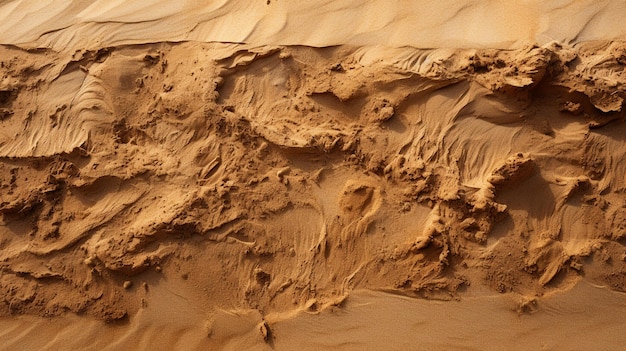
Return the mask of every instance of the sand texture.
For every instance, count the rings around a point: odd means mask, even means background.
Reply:
[[[216,0],[209,1],[189,0],[56,0],[50,1],[28,0],[0,0],[0,43],[34,47],[52,47],[59,51],[87,48],[94,49],[116,45],[139,44],[167,41],[242,42],[258,45],[303,45],[321,47],[346,44],[363,45],[411,46],[425,48],[457,47],[482,48],[519,48],[527,44],[543,45],[552,41],[575,43],[596,40],[619,40],[626,37],[626,26],[623,20],[626,4],[623,0],[525,0],[513,1],[491,0],[343,0],[339,1],[323,0],[294,1],[284,0]]]
[[[625,34],[618,26],[609,36],[606,29],[623,3],[569,1],[524,7],[487,1],[424,2],[400,16],[404,1],[391,2],[377,21],[367,18],[382,6],[376,1],[316,2],[315,12],[305,3],[274,0],[246,6],[234,0],[201,5],[197,2],[79,1],[37,6],[28,1],[0,2],[0,106],[0,341],[0,350],[437,350],[536,349],[559,350],[621,350],[626,343],[625,323],[626,263],[626,129],[623,106],[626,95],[626,43],[615,39]],[[466,38],[445,30],[447,26],[502,7],[513,17],[501,23],[536,23],[493,35],[489,26],[465,31]],[[457,14],[423,23],[412,20],[418,10]],[[348,18],[344,11],[364,21],[342,29],[337,18]],[[571,26],[549,24],[564,13],[572,16]],[[229,31],[220,20],[251,24]],[[440,46],[431,44],[442,33]]]

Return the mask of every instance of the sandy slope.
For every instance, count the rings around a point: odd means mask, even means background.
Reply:
[[[405,46],[436,48],[444,47],[499,48],[521,47],[529,43],[545,44],[552,41],[572,43],[584,41],[622,39],[626,34],[626,26],[623,21],[626,5],[625,1],[603,0],[526,0],[522,1],[470,0],[437,1],[433,0],[344,0],[340,1],[232,0],[207,1],[187,0],[173,2],[165,0],[139,0],[57,1],[16,0],[0,2],[0,43],[52,47],[58,50],[91,49],[114,45],[191,40],[206,42],[245,42],[257,45],[269,44],[323,46],[343,44]]]
[[[407,349],[416,344],[423,349],[621,349],[626,269],[626,126],[623,113],[626,50],[617,21],[621,2],[476,2],[356,2],[271,2],[165,2],[103,1],[51,2],[5,1],[0,4],[0,114],[0,330],[1,349],[319,349]],[[441,48],[450,46],[515,48],[510,50]]]

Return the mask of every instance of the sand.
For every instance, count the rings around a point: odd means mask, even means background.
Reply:
[[[283,0],[244,2],[233,0],[206,5],[199,2],[132,1],[58,2],[7,1],[0,4],[0,284],[0,350],[204,350],[208,349],[473,350],[498,349],[621,350],[626,338],[622,332],[626,286],[626,127],[622,110],[626,78],[626,42],[620,41],[626,29],[618,15],[625,5],[615,2],[562,1],[509,4],[493,1],[411,2],[344,1],[287,2]]]
[[[174,2],[165,0],[129,0],[61,1],[10,0],[0,2],[0,43],[32,47],[51,47],[58,51],[81,48],[96,49],[109,46],[146,43],[186,41],[248,43],[260,45],[301,45],[321,47],[336,45],[371,45],[408,46],[424,48],[458,47],[481,48],[518,48],[528,44],[543,45],[552,41],[575,43],[594,40],[621,40],[626,34],[622,15],[626,9],[626,2],[610,0],[534,0],[512,1],[484,0],[413,1],[401,0],[348,0],[336,1],[322,0],[300,1],[270,0],[227,0],[211,1],[183,0]]]

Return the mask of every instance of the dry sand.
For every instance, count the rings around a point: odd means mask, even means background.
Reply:
[[[322,47],[333,45],[378,45],[438,48],[442,47],[499,48],[520,47],[526,44],[543,45],[552,41],[571,43],[595,40],[619,40],[626,36],[623,15],[626,11],[626,2],[619,0],[530,0],[511,1],[491,0],[343,0],[339,1],[323,0],[296,1],[278,0],[216,0],[210,1],[188,0],[171,1],[165,0],[58,0],[48,1],[26,0],[0,0],[0,42],[32,47],[43,46],[61,50],[81,48],[97,49],[105,46],[173,41],[228,42],[244,42],[262,45],[302,45]]]
[[[0,350],[204,350],[208,349],[347,350],[623,349],[626,281],[626,125],[622,111],[626,78],[626,42],[616,41],[626,33],[621,17],[626,5],[615,1],[525,1],[516,5],[495,1],[412,2],[352,1],[289,2],[282,0],[251,2],[234,0],[211,3],[151,1],[0,2],[0,263]]]

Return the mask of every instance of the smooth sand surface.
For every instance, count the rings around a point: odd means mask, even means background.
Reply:
[[[621,15],[625,4],[615,1],[525,1],[380,2],[374,1],[228,1],[219,2],[113,1],[0,1],[0,302],[0,350],[292,350],[503,350],[622,350],[626,283],[626,129],[623,108],[626,78],[626,45]]]
[[[58,317],[53,320],[30,316],[0,318],[0,327],[4,350],[236,350],[432,350],[622,350],[626,337],[623,332],[624,294],[582,283],[569,291],[529,303],[512,294],[469,296],[457,301],[439,301],[416,299],[367,290],[355,290],[341,307],[336,307],[321,312],[299,311],[265,316],[273,334],[269,343],[264,340],[259,327],[263,324],[256,310],[232,310],[216,312],[208,322],[203,314],[189,309],[183,297],[167,293],[154,299],[165,298],[170,306],[147,307],[124,324],[112,325],[89,319],[72,316]],[[528,306],[525,311],[520,311],[520,306]]]
[[[230,42],[260,45],[304,45],[320,47],[345,44],[368,45],[409,46],[423,48],[459,47],[480,48],[516,48],[529,44],[543,45],[552,41],[572,43],[594,40],[618,40],[626,37],[626,27],[622,16],[626,11],[626,3],[622,1],[602,0],[548,0],[501,1],[493,0],[414,1],[400,0],[344,0],[340,1],[232,0],[207,1],[187,0],[180,1],[154,0],[42,1],[26,0],[0,2],[0,43],[51,48],[61,50],[168,41]]]

